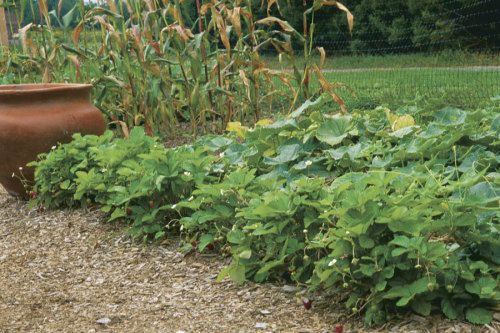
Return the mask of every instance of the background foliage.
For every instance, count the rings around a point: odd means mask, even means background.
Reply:
[[[486,0],[430,0],[418,1],[406,0],[402,1],[398,0],[381,1],[375,0],[348,0],[343,2],[351,11],[355,18],[355,28],[351,36],[348,32],[345,18],[339,16],[337,12],[328,8],[315,16],[316,32],[315,43],[336,54],[349,52],[370,54],[405,53],[436,51],[450,49],[498,50],[500,46],[500,23],[498,19],[500,12],[497,2]],[[302,14],[308,5],[301,0],[291,0],[292,6],[286,6],[286,0],[280,0],[282,15],[297,29],[301,29],[303,23]]]

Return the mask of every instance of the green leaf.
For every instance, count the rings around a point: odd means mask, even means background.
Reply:
[[[338,144],[342,142],[346,138],[351,127],[351,122],[349,117],[337,117],[332,119],[327,120],[317,129],[316,133],[316,137],[319,141],[324,142],[328,144],[333,146]]]
[[[417,298],[413,300],[412,299],[411,305],[410,303],[412,309],[417,313],[423,316],[427,316],[430,314],[431,310],[432,307],[430,302],[422,300],[421,298]]]
[[[125,217],[126,215],[126,211],[120,208],[116,208],[111,215],[108,221],[112,221],[122,217]]]
[[[245,235],[241,230],[235,229],[236,230],[231,230],[227,235],[227,240],[231,243],[236,244],[240,244],[244,242],[246,236]]]
[[[378,291],[382,291],[386,288],[387,282],[387,280],[386,282],[385,280],[380,282],[375,285],[375,290]]]
[[[417,295],[424,293],[429,291],[428,286],[429,284],[435,285],[436,281],[435,277],[429,277],[425,276],[411,283],[406,285],[396,286],[389,290],[384,296],[385,299],[391,299],[401,297],[401,299],[395,304],[398,306],[404,306]]]
[[[395,237],[394,238],[394,239],[388,243],[391,244],[396,245],[404,248],[408,248],[410,244],[410,240],[407,236],[399,235]]]
[[[488,204],[492,202],[496,202],[500,200],[500,196],[498,195],[493,187],[493,185],[487,182],[481,182],[469,188],[466,192],[464,198],[464,202],[467,204],[474,205],[478,204],[480,205],[484,205]]]
[[[376,271],[376,269],[374,265],[361,264],[360,266],[360,270],[364,275],[369,277],[373,276],[373,275]]]
[[[241,265],[237,259],[233,259],[233,260],[230,265],[225,267],[221,271],[218,275],[216,280],[217,282],[221,282],[225,277],[229,276],[231,279],[239,284],[242,284],[246,279],[246,270],[244,265]]]
[[[477,280],[473,282],[465,283],[465,289],[470,293],[478,295],[482,298],[492,298],[498,285],[495,279],[488,277],[482,277]]]
[[[492,320],[492,316],[491,312],[483,308],[472,308],[466,310],[466,319],[470,322],[474,324],[489,324]]]
[[[210,244],[214,241],[214,236],[211,234],[205,234],[200,237],[198,246],[198,250],[201,252]]]
[[[359,236],[359,243],[362,248],[369,249],[373,248],[375,246],[375,242],[368,236],[364,234],[363,234]]]
[[[453,320],[457,319],[459,314],[458,313],[455,306],[452,303],[449,299],[443,299],[441,303],[441,308],[446,317]]]
[[[269,275],[268,272],[272,269],[279,266],[283,265],[284,259],[277,259],[279,260],[274,260],[266,263],[257,271],[256,276],[256,280],[259,281],[264,281],[265,279]]]
[[[460,125],[464,123],[467,115],[464,111],[457,108],[451,107],[447,107],[438,111],[434,114],[435,120],[438,124],[449,126],[455,126]]]
[[[290,145],[285,145],[281,146],[278,150],[278,154],[276,157],[272,158],[267,158],[265,159],[265,163],[269,165],[277,165],[287,163],[296,160],[299,156],[299,154],[301,150],[301,145],[299,144],[288,144]]]
[[[246,249],[239,253],[238,257],[242,259],[250,259],[252,255],[252,253],[251,249]]]
[[[325,93],[317,98],[317,99],[313,101],[311,100],[307,100],[298,108],[289,115],[290,118],[296,118],[303,114],[302,113],[310,108],[314,108],[315,109],[319,106],[323,105],[326,101],[329,101],[328,95]]]
[[[71,184],[70,180],[66,180],[64,181],[60,184],[60,188],[64,190],[68,189],[69,188]]]

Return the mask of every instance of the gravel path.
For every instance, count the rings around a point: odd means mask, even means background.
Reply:
[[[100,214],[89,210],[40,212],[28,209],[25,204],[7,196],[0,186],[0,332],[243,332],[335,332],[335,325],[339,324],[341,310],[331,305],[334,301],[316,297],[312,310],[307,311],[298,301],[296,293],[274,284],[255,285],[250,283],[238,286],[229,281],[215,282],[216,275],[225,263],[220,256],[191,255],[184,257],[175,251],[176,239],[161,245],[142,245],[130,241],[123,227],[103,223]],[[435,318],[427,319],[414,316],[380,329],[401,332],[456,332],[497,331],[492,327],[475,328],[466,324],[443,321]],[[344,325],[344,332],[362,332],[354,329],[352,322]]]

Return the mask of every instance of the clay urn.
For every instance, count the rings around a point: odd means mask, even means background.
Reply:
[[[26,190],[19,178],[23,178],[32,183],[35,171],[25,165],[37,159],[38,154],[48,151],[59,143],[69,142],[74,133],[101,135],[105,130],[106,126],[103,114],[90,102],[91,85],[83,84],[22,84],[18,85],[0,85],[0,182],[11,195],[26,197]]]

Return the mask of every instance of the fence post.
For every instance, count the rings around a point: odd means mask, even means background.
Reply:
[[[0,0],[0,44],[5,46],[8,47],[8,36],[7,25],[7,21],[5,13],[5,9],[2,6],[4,2],[4,0]]]

